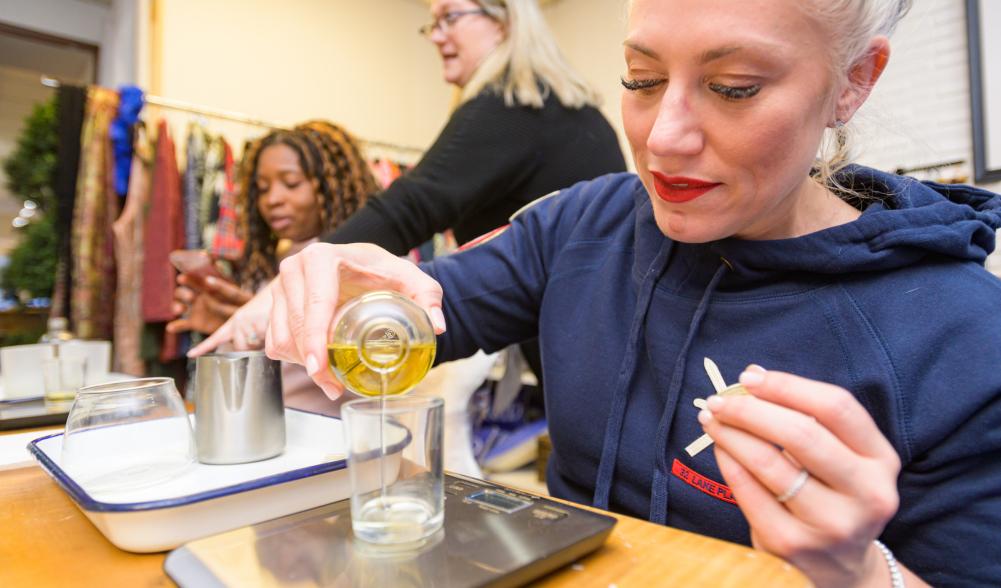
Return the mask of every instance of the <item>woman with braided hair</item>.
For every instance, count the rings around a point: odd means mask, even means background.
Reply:
[[[175,292],[177,319],[167,326],[170,332],[192,331],[212,334],[238,308],[252,297],[255,291],[275,277],[280,259],[297,252],[323,234],[334,230],[362,206],[368,197],[377,191],[377,185],[354,139],[343,129],[329,122],[316,120],[301,124],[290,130],[277,130],[252,143],[242,159],[237,207],[240,232],[246,239],[244,253],[236,269],[236,283],[210,276],[199,291],[188,276],[181,274],[178,279],[180,285]],[[298,366],[286,366],[282,372],[287,404],[319,411],[328,410],[330,403]],[[236,333],[234,342],[240,348],[262,347],[265,324]]]
[[[244,158],[244,181],[239,200],[239,218],[245,225],[243,233],[247,235],[247,244],[239,270],[240,284],[244,289],[255,290],[277,273],[277,250],[280,240],[287,239],[296,251],[322,234],[335,229],[360,207],[378,188],[357,144],[342,128],[325,121],[310,121],[287,131],[275,131],[254,144]]]

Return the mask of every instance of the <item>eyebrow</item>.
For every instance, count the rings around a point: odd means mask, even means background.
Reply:
[[[756,53],[753,49],[740,45],[727,45],[720,47],[707,50],[701,53],[698,59],[699,63],[703,65],[741,51],[749,51]],[[652,49],[646,46],[636,42],[628,40],[624,42],[624,46],[656,60],[661,60],[660,55]]]
[[[703,65],[722,58],[745,49],[745,47],[737,45],[730,45],[708,50],[702,53],[699,58],[699,63]]]
[[[643,45],[632,41],[627,40],[622,44],[626,47],[649,57],[656,60],[660,60],[660,56],[654,50]]]
[[[463,10],[462,6],[456,4],[452,2],[444,2],[441,6],[441,15],[454,11]],[[434,13],[432,10],[432,14]]]

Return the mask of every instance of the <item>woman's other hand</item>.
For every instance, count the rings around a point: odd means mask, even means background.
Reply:
[[[317,243],[282,261],[278,278],[270,285],[274,299],[268,326],[266,350],[269,357],[304,365],[315,382],[333,399],[341,395],[343,388],[327,367],[327,341],[330,324],[339,306],[348,300],[373,290],[394,290],[411,299],[428,313],[437,334],[445,330],[444,318],[441,308],[442,291],[440,285],[413,264],[371,244],[336,245]]]
[[[750,396],[711,396],[699,418],[706,432],[715,440],[718,465],[750,525],[753,545],[783,558],[800,568],[819,586],[891,585],[887,563],[873,543],[898,508],[897,477],[901,468],[898,455],[868,413],[848,391],[835,386],[751,365],[740,377]]]
[[[186,274],[180,274],[177,281],[179,285],[174,292],[174,312],[179,318],[167,324],[167,332],[195,331],[208,334],[216,331],[244,304],[252,298],[252,294],[240,288],[236,284],[220,278],[208,277],[199,282],[204,286],[200,289],[196,288],[193,281]],[[263,344],[263,330],[260,336]]]
[[[253,296],[242,290],[240,295],[230,290],[231,299],[234,303],[239,295],[246,298],[246,302],[241,306],[232,305],[229,318],[208,337],[188,352],[188,357],[194,358],[212,351],[224,344],[230,344],[236,350],[259,349],[263,347],[268,318],[272,304],[271,289],[275,286],[274,282],[262,288]]]

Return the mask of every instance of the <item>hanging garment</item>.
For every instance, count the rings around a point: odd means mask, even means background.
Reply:
[[[401,169],[400,165],[385,158],[377,158],[368,162],[371,170],[380,188],[384,189],[389,187],[401,174]]]
[[[112,330],[111,322],[114,308],[115,274],[113,240],[111,226],[118,214],[119,204],[113,186],[113,156],[108,132],[112,120],[116,116],[119,98],[117,92],[92,86],[88,91],[87,107],[81,135],[82,148],[72,229],[71,308],[73,329],[80,338],[111,340]]]
[[[225,180],[225,188],[220,196],[218,218],[210,250],[214,257],[235,261],[242,257],[244,243],[239,230],[237,207],[237,202],[239,187],[234,180],[235,167],[231,150],[227,144],[227,170]]]
[[[53,180],[53,190],[56,197],[57,269],[52,301],[51,314],[57,317],[69,317],[69,309],[71,255],[70,240],[81,147],[81,133],[86,103],[87,93],[84,87],[61,85],[57,91],[58,120],[57,124],[58,142],[56,167]]]
[[[119,93],[120,99],[117,115],[111,124],[109,133],[113,147],[114,159],[114,187],[117,194],[123,197],[127,194],[129,187],[129,176],[132,165],[133,145],[133,127],[137,123],[139,114],[143,106],[143,91],[136,86],[121,86]]]
[[[214,237],[219,216],[219,206],[221,197],[230,181],[229,175],[232,171],[232,156],[228,145],[221,136],[214,136],[209,139],[205,160],[205,175],[202,186],[198,214],[198,222],[202,246],[213,243]]]
[[[146,135],[144,126],[140,122],[135,131],[134,153],[127,197],[122,213],[112,226],[114,238],[118,288],[115,301],[114,340],[114,357],[113,370],[139,377],[144,376],[146,371],[141,352],[143,327],[142,302],[143,246],[145,215],[149,200],[152,168],[154,156],[153,144]]]
[[[143,244],[144,256],[142,290],[142,309],[144,321],[150,323],[170,321],[173,317],[171,310],[172,294],[174,287],[175,273],[169,261],[169,254],[175,247],[178,237],[174,228],[180,213],[181,195],[180,178],[176,163],[175,150],[166,122],[161,120],[158,125],[156,145],[149,205],[144,225],[144,237]],[[180,239],[183,244],[183,230]]]
[[[142,290],[142,309],[144,321],[148,323],[162,323],[174,319],[171,309],[176,277],[176,272],[168,260],[170,251],[184,248],[185,240],[181,180],[176,161],[175,148],[165,121],[161,120],[158,126],[156,152],[148,212],[145,220],[143,246],[144,254]],[[176,335],[165,334],[160,352],[160,361],[168,361],[178,356],[178,340]]]
[[[199,226],[199,212],[202,186],[206,172],[206,146],[209,139],[203,127],[197,123],[191,123],[188,127],[188,134],[185,157],[186,162],[183,180],[183,198],[185,215],[184,231],[186,249],[198,249],[202,247],[201,234]]]

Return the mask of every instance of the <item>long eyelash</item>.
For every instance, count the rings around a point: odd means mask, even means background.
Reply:
[[[741,87],[733,87],[714,83],[710,83],[709,88],[713,91],[730,100],[738,100],[750,98],[757,94],[761,89],[761,85],[757,84]]]
[[[631,80],[624,78],[620,78],[621,83],[624,88],[631,91],[650,89],[659,86],[667,80],[654,78],[653,79]]]

